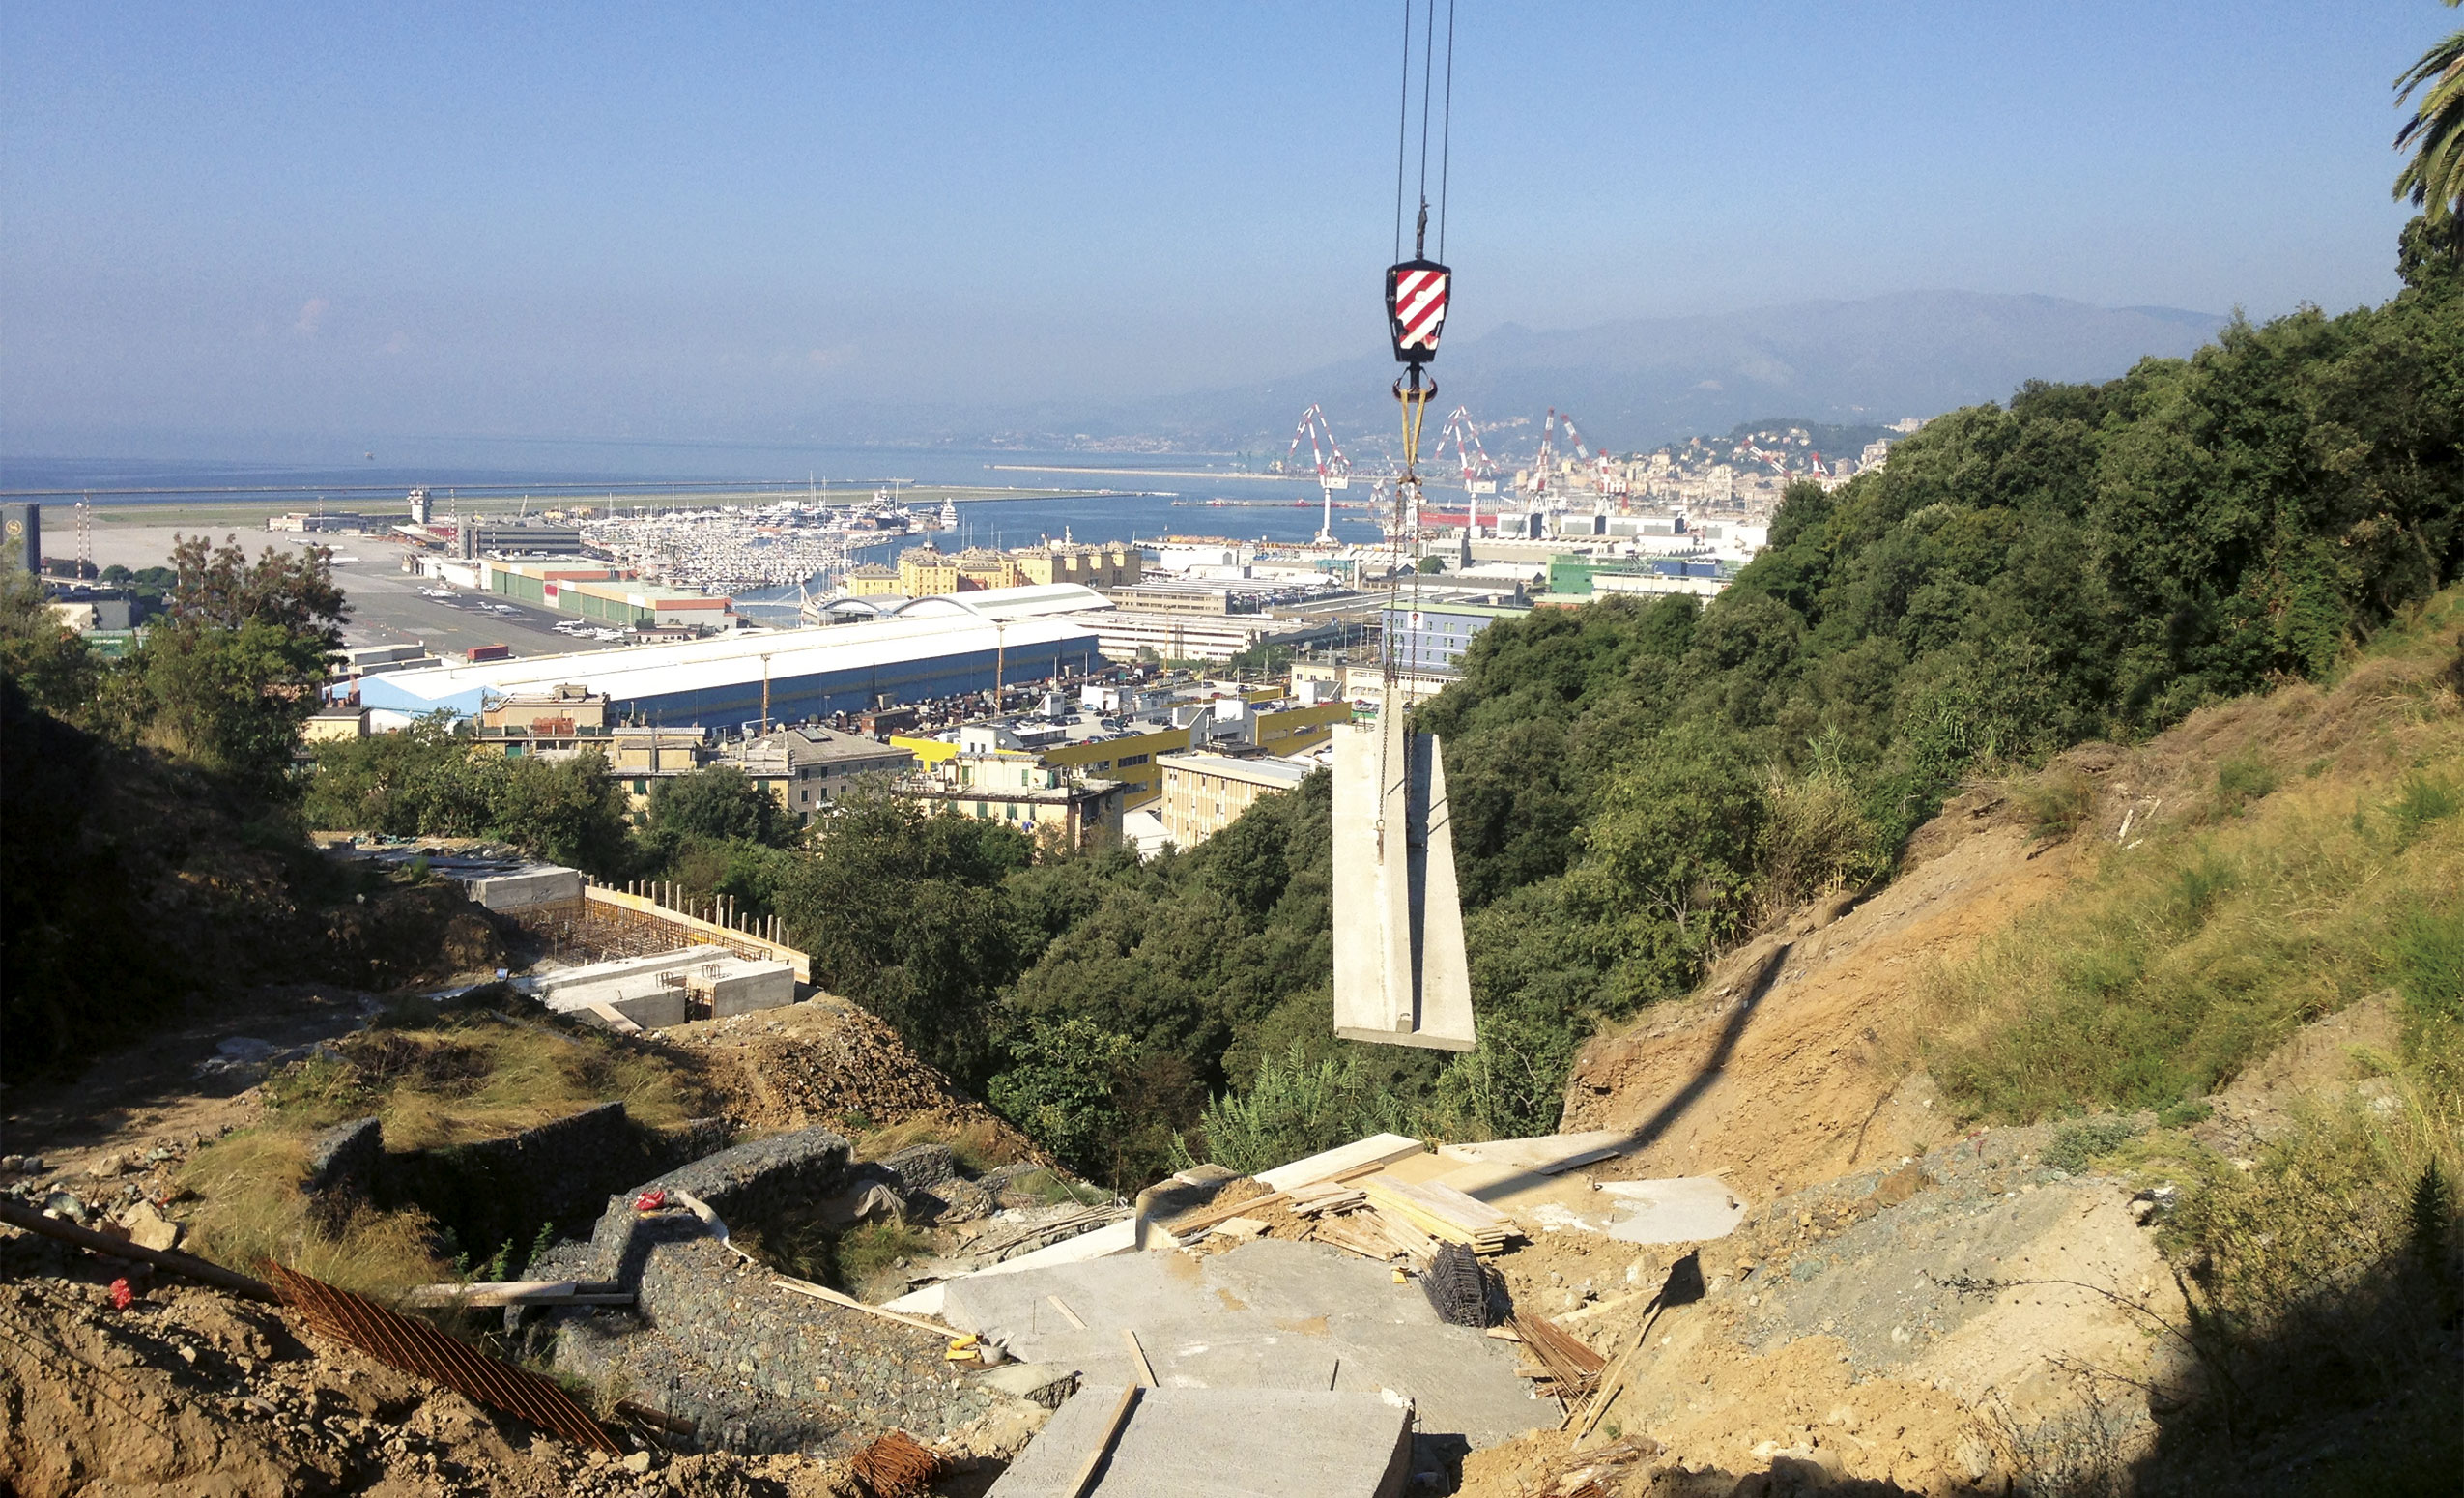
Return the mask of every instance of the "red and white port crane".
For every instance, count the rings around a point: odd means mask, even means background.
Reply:
[[[1322,491],[1322,526],[1315,539],[1319,544],[1333,544],[1332,529],[1332,492],[1348,488],[1352,470],[1351,460],[1342,452],[1319,405],[1314,402],[1304,411],[1280,470],[1290,474],[1302,440],[1306,437],[1311,447],[1314,472]]]
[[[1555,460],[1554,432],[1561,425],[1578,462],[1593,465],[1595,490],[1603,497],[1623,494],[1628,486],[1616,476],[1613,460],[1605,449],[1594,451],[1585,444],[1570,415],[1562,415],[1550,408],[1543,425],[1539,452],[1528,490],[1534,500],[1546,499],[1550,491]]]
[[[1442,458],[1447,443],[1453,443],[1458,460],[1460,479],[1469,495],[1495,495],[1498,491],[1498,467],[1486,452],[1466,407],[1458,406],[1448,417],[1437,449]]]

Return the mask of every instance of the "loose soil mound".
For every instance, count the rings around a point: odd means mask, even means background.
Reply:
[[[908,1049],[889,1023],[849,1001],[824,994],[797,1005],[726,1020],[702,1022],[661,1032],[664,1040],[699,1073],[722,1115],[733,1129],[764,1132],[822,1125],[849,1135],[872,1155],[923,1137],[962,1141],[982,1166],[1041,1157],[1025,1138]]]

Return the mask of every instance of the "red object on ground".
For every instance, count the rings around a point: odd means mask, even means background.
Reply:
[[[110,1301],[115,1310],[126,1310],[133,1302],[134,1294],[125,1277],[112,1281],[110,1287]]]
[[[509,659],[511,655],[510,646],[502,644],[491,644],[471,647],[466,652],[466,660],[473,663]]]
[[[636,1196],[633,1204],[637,1212],[647,1213],[663,1209],[668,1203],[668,1196],[663,1190],[645,1190]]]

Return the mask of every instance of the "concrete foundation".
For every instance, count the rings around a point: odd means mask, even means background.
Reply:
[[[529,980],[529,990],[553,1011],[589,1019],[597,1007],[612,1010],[643,1028],[661,1028],[685,1023],[703,1005],[709,1018],[722,1018],[788,1005],[796,999],[793,969],[786,962],[747,959],[717,946],[694,946],[646,957],[622,959],[542,974]]]
[[[1423,1438],[1455,1450],[1494,1445],[1556,1415],[1535,1402],[1507,1344],[1441,1321],[1417,1284],[1394,1284],[1387,1267],[1315,1244],[1261,1239],[1225,1253],[1203,1257],[1178,1253],[1132,1253],[1005,1274],[966,1277],[942,1285],[942,1314],[954,1326],[997,1340],[1012,1357],[1075,1370],[1087,1384],[1124,1384],[1137,1379],[1122,1333],[1133,1330],[1159,1382],[1168,1389],[1231,1389],[1390,1395],[1415,1404]],[[1085,1325],[1077,1326],[1051,1302],[1055,1296]]]
[[[1075,1482],[1089,1455],[1100,1450],[1123,1393],[1117,1385],[1085,1387],[1058,1410],[1036,1439],[990,1489],[991,1498],[1399,1498],[1410,1476],[1411,1420],[1407,1410],[1376,1395],[1315,1391],[1156,1388],[1143,1390],[1090,1487]]]

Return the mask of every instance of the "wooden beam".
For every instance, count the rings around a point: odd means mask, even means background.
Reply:
[[[1109,1456],[1140,1395],[1140,1387],[1132,1384],[1125,1388],[1095,1446],[1064,1490],[1064,1498],[1087,1498],[1098,1471]]]
[[[876,1307],[824,1286],[789,1277],[780,1276],[771,1281],[774,1285],[850,1310],[930,1333],[941,1338],[954,1340],[962,1334],[947,1326]]]
[[[1144,1386],[1155,1387],[1158,1381],[1133,1329],[1124,1327],[1122,1335],[1134,1368]]]
[[[268,1284],[190,1254],[172,1250],[153,1250],[45,1216],[32,1208],[11,1201],[0,1200],[0,1222],[101,1254],[150,1264],[251,1299],[280,1305],[279,1297]]]

